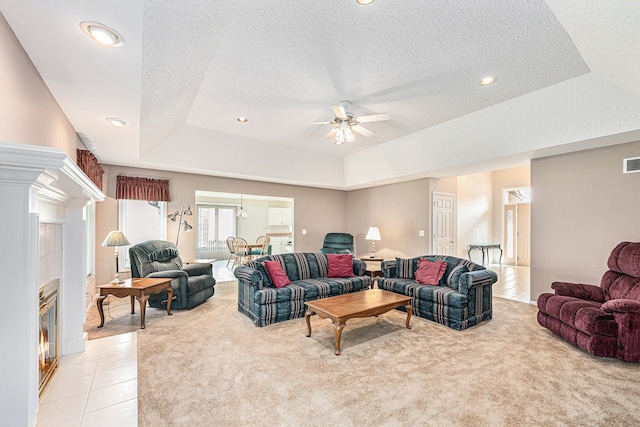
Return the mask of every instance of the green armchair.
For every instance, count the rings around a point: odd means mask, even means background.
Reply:
[[[204,302],[213,295],[216,282],[212,275],[212,265],[208,263],[183,265],[177,249],[174,243],[161,240],[151,240],[131,246],[129,250],[132,278],[146,277],[151,278],[172,278],[171,285],[177,298],[171,305],[171,309],[190,309]],[[148,300],[150,308],[164,308],[162,301],[167,299],[167,291],[150,296]]]
[[[326,254],[354,254],[354,239],[352,235],[347,233],[327,233],[324,240],[323,246],[320,250],[321,253]]]

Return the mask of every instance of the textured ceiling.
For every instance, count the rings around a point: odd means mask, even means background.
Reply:
[[[353,188],[418,177],[473,172],[514,165],[540,155],[620,142],[614,135],[640,130],[640,35],[636,27],[640,14],[638,3],[625,1],[558,0],[515,2],[504,0],[450,1],[377,0],[365,7],[352,0],[275,2],[194,0],[187,2],[160,0],[137,2],[118,0],[107,2],[24,0],[0,0],[1,10],[77,131],[102,162],[334,188]],[[324,137],[332,126],[308,124],[333,119],[331,106],[350,99],[355,116],[388,112],[391,120],[365,124],[377,134],[369,138],[356,134],[356,141],[339,146]],[[125,37],[125,47],[102,49],[83,35],[78,26],[82,20],[99,21],[116,29]],[[124,129],[114,129],[103,120],[109,116],[121,117],[132,124]],[[498,79],[492,86],[479,86],[479,79],[492,74]],[[238,115],[250,119],[246,124],[236,122]]]

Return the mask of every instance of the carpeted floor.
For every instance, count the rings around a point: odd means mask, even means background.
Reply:
[[[349,320],[342,336],[342,355],[334,356],[334,336],[330,321],[312,317],[313,335],[307,339],[304,318],[258,328],[237,311],[235,283],[216,286],[216,296],[195,309],[159,318],[138,333],[138,397],[140,426],[236,426],[259,425],[296,426],[607,426],[640,425],[637,403],[640,396],[640,365],[624,363],[614,359],[593,357],[565,343],[537,324],[535,307],[514,301],[494,298],[494,319],[466,331],[459,332],[416,317],[411,318],[412,330],[404,329],[405,312],[393,311],[375,318]]]

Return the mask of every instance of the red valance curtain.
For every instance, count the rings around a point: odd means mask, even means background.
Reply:
[[[85,150],[77,149],[77,164],[79,167],[96,186],[102,191],[102,179],[104,172],[103,168],[99,164],[97,159],[89,150]]]
[[[142,200],[151,201],[163,201],[170,202],[169,187],[169,180],[154,179],[137,177],[117,176],[116,199]]]

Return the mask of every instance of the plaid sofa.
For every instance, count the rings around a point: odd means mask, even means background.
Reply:
[[[384,261],[381,265],[384,277],[378,279],[378,288],[413,297],[412,308],[414,315],[436,322],[457,330],[464,330],[492,317],[492,284],[497,281],[496,273],[470,261],[450,256],[440,256],[427,255],[408,259],[400,259]],[[442,260],[447,262],[447,268],[438,286],[420,284],[415,279],[414,275],[420,258],[427,258],[431,260]]]
[[[359,291],[371,288],[371,278],[363,275],[367,264],[357,259],[353,259],[353,267],[354,277],[348,278],[328,278],[328,260],[327,255],[320,253],[289,253],[262,257],[239,266],[235,269],[234,274],[238,281],[238,310],[252,320],[255,325],[260,327],[279,322],[304,316],[306,308],[304,303],[307,301]],[[272,285],[264,265],[264,261],[279,261],[292,283],[282,288],[277,288]]]

